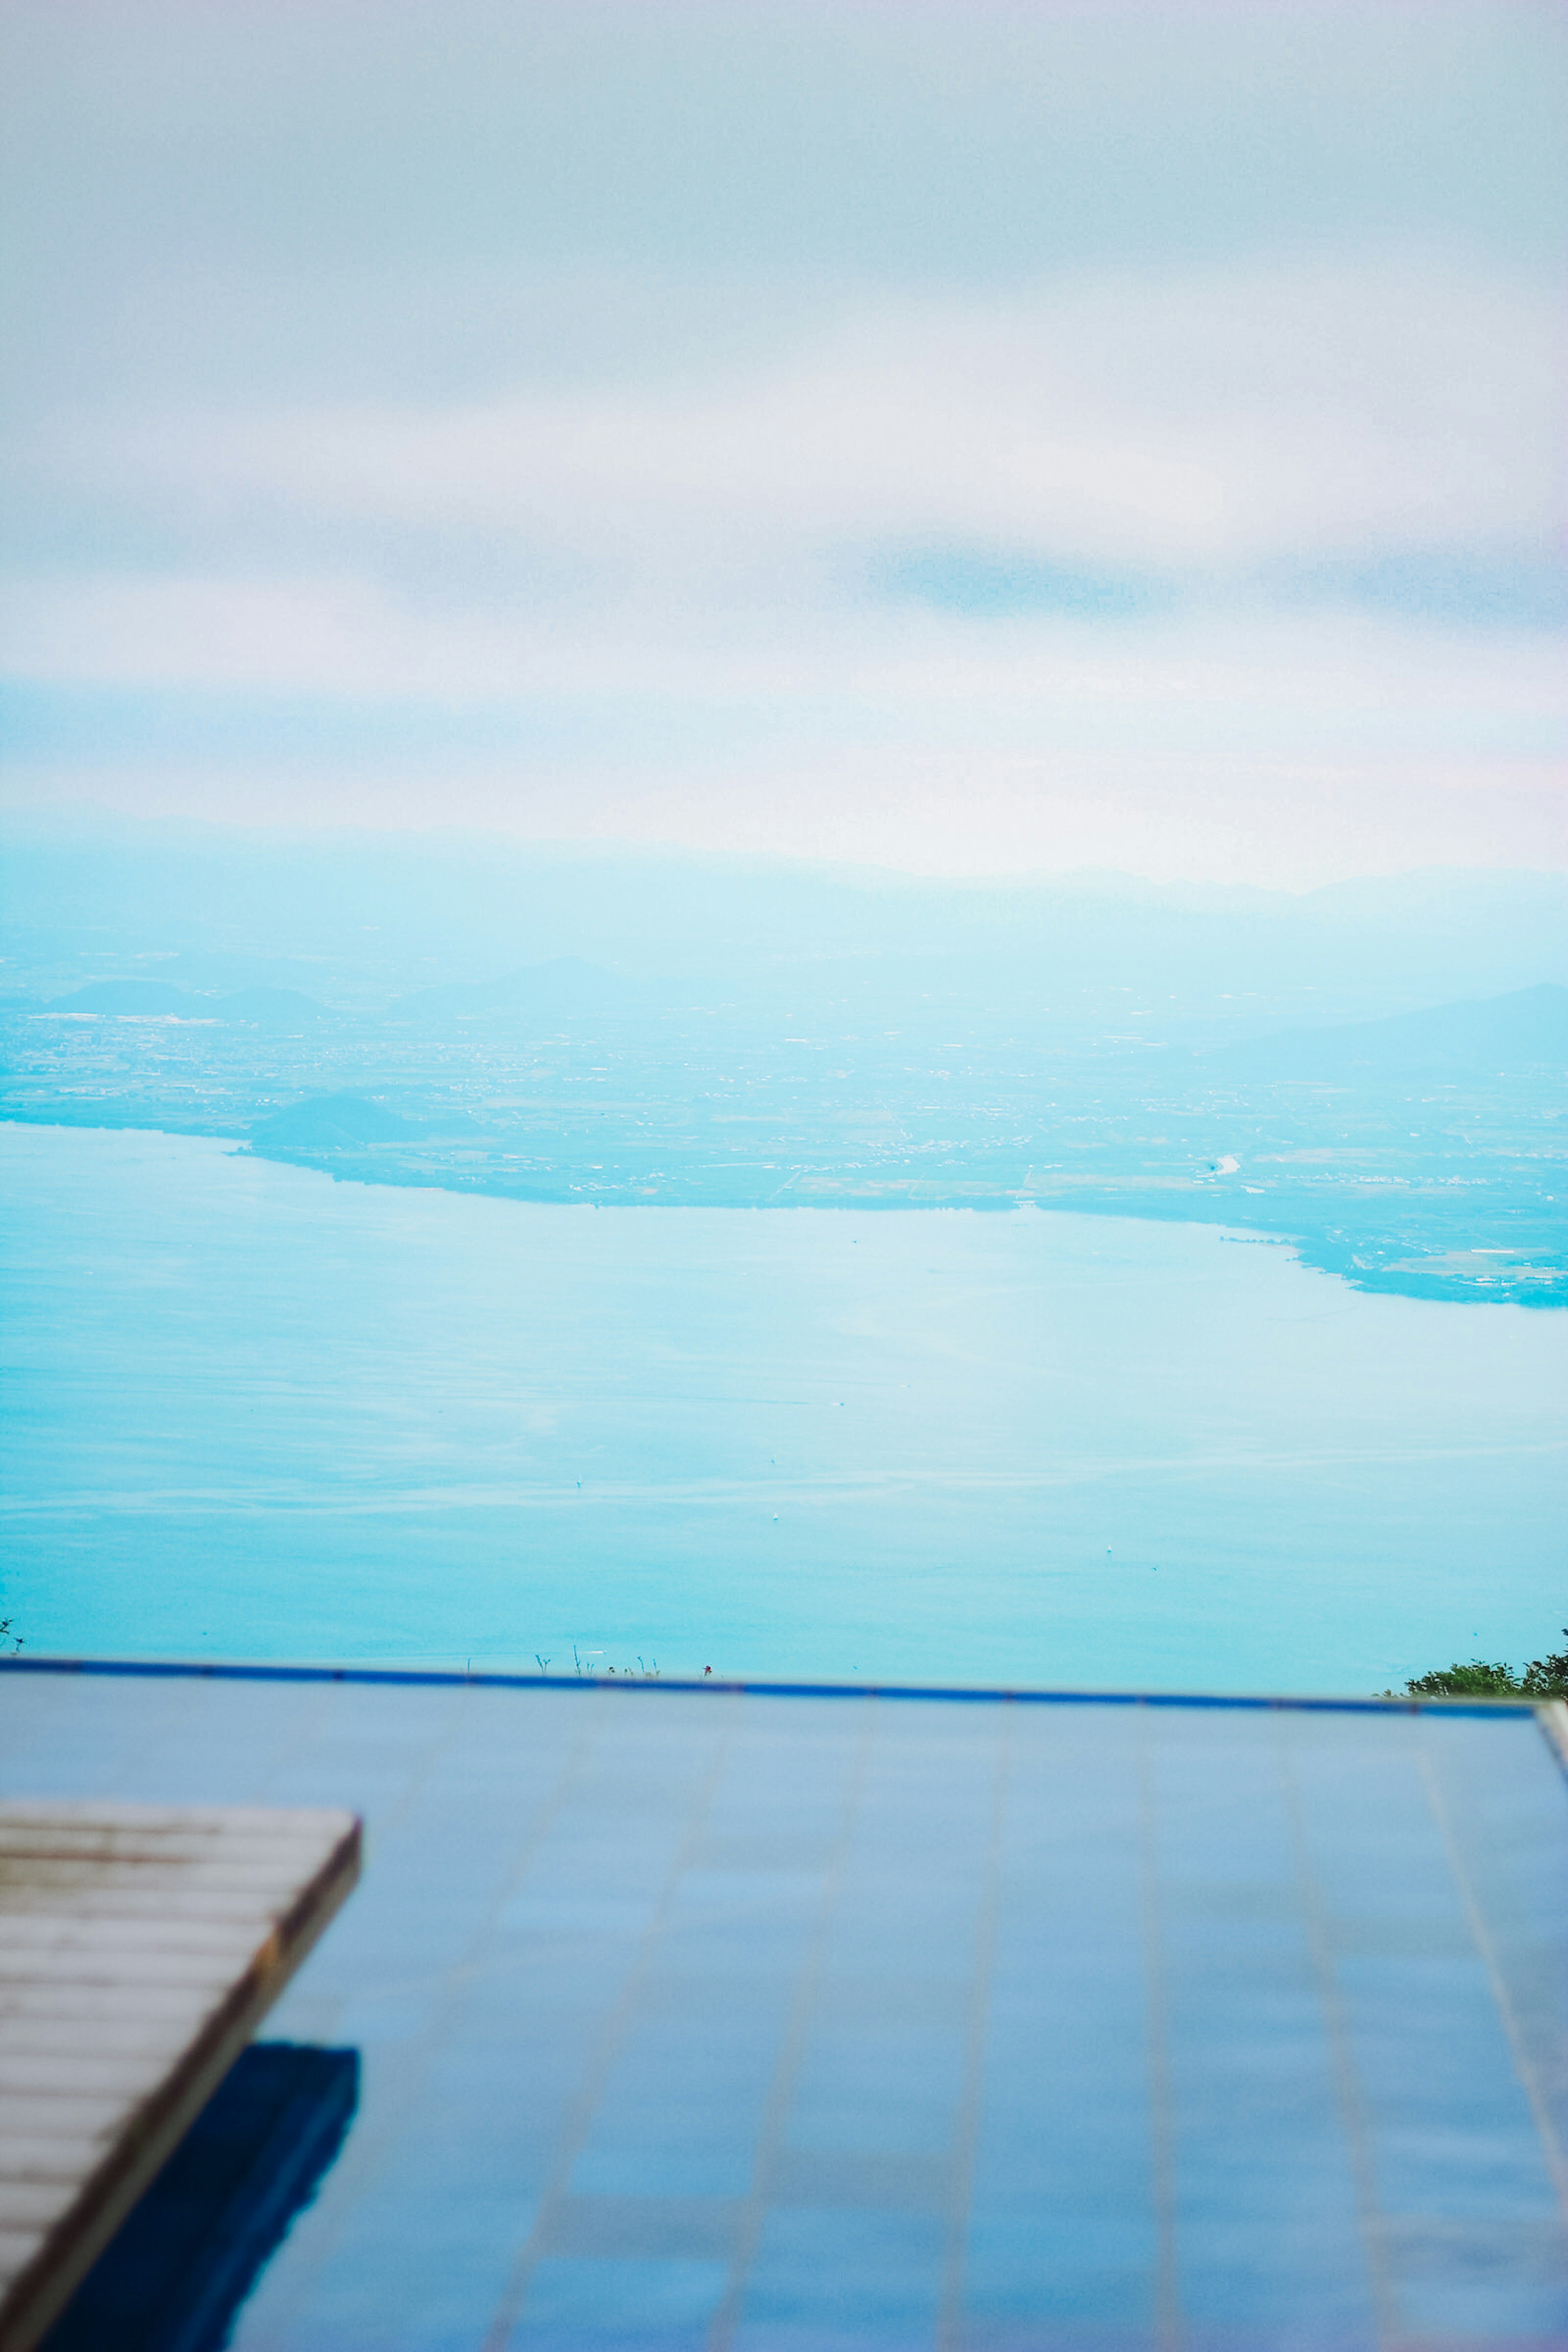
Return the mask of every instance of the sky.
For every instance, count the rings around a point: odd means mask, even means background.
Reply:
[[[674,845],[973,875],[1112,867],[1152,877],[1290,887],[1425,866],[1568,866],[1565,497],[1568,15],[1543,0],[922,5],[497,5],[497,0],[7,0],[0,16],[2,803],[300,826],[478,827],[528,840]]]

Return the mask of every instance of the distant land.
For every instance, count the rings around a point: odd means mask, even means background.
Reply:
[[[273,1026],[313,1024],[324,1017],[324,1008],[300,990],[257,985],[225,995],[212,996],[166,983],[139,978],[123,978],[90,983],[66,995],[49,1001],[44,1010],[56,1014],[110,1014],[123,1017],[169,1017],[189,1020],[218,1020]]]
[[[1568,887],[1559,876],[1418,875],[1305,895],[1166,889],[1104,875],[983,888],[715,860],[477,852],[470,844],[370,844],[358,866],[334,843],[251,854],[248,839],[133,827],[124,839],[21,845],[38,887],[23,907],[8,859],[0,1117],[228,1136],[256,1153],[361,1181],[606,1204],[1014,1208],[1020,1203],[1207,1223],[1292,1243],[1305,1260],[1362,1286],[1435,1298],[1568,1305]]]
[[[1131,876],[1090,872],[999,881],[947,882],[882,871],[683,853],[540,846],[465,834],[285,834],[80,812],[0,817],[0,939],[5,982],[47,999],[108,977],[140,977],[208,993],[265,984],[292,988],[338,1007],[384,1010],[394,998],[458,982],[491,986],[516,971],[574,959],[638,982],[699,982],[725,999],[776,1007],[848,1002],[862,1014],[922,994],[970,1005],[1004,1001],[1016,1011],[1114,1010],[1115,1000],[1272,1024],[1356,1021],[1568,979],[1568,877],[1554,873],[1436,869],[1329,886],[1300,895],[1240,887],[1152,884]]]
[[[251,1148],[261,1156],[294,1158],[301,1154],[335,1152],[342,1149],[408,1141],[420,1135],[416,1125],[358,1094],[342,1092],[329,1096],[310,1097],[259,1122],[251,1131]]]
[[[1380,1020],[1272,1034],[1226,1050],[1226,1067],[1255,1070],[1274,1081],[1293,1080],[1345,1085],[1380,1077],[1402,1083],[1430,1076],[1448,1082],[1534,1069],[1568,1073],[1568,989],[1545,982],[1489,1001],[1447,1004]]]

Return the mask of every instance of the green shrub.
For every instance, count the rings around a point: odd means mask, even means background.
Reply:
[[[1415,1696],[1509,1696],[1521,1695],[1522,1686],[1505,1662],[1489,1663],[1475,1660],[1464,1664],[1457,1662],[1448,1668],[1433,1670],[1407,1681],[1406,1691]]]
[[[1528,1696],[1532,1698],[1568,1697],[1568,1650],[1529,1662],[1516,1677],[1507,1663],[1473,1660],[1467,1664],[1457,1662],[1446,1669],[1435,1669],[1408,1681],[1405,1689],[1412,1696],[1486,1697]]]
[[[1533,1696],[1568,1696],[1568,1650],[1530,1662],[1524,1668],[1520,1685],[1522,1691]],[[1563,1628],[1564,1637],[1568,1640],[1568,1628]]]

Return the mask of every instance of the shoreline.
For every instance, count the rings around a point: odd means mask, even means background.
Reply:
[[[917,1179],[891,1181],[872,1192],[833,1189],[828,1180],[796,1188],[795,1178],[741,1198],[732,1185],[727,1196],[614,1181],[594,1189],[564,1181],[397,1164],[384,1155],[388,1147],[298,1147],[257,1145],[247,1133],[135,1120],[27,1117],[10,1109],[0,1127],[119,1134],[153,1134],[224,1145],[231,1155],[325,1176],[334,1182],[511,1201],[521,1205],[635,1209],[855,1211],[877,1214],[963,1211],[992,1216],[1023,1210],[1204,1227],[1234,1240],[1286,1247],[1302,1265],[1361,1292],[1457,1306],[1517,1306],[1538,1311],[1568,1310],[1568,1266],[1498,1267],[1499,1257],[1527,1255],[1489,1244],[1433,1249],[1425,1264],[1402,1242],[1385,1245],[1381,1264],[1369,1237],[1258,1214],[1197,1179],[1189,1190],[1085,1178],[1055,1192]]]

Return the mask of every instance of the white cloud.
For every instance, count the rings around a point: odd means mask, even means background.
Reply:
[[[0,600],[12,673],[51,684],[275,692],[369,703],[427,698],[459,713],[467,706],[510,706],[521,717],[578,701],[679,711],[693,752],[731,735],[736,712],[790,732],[898,741],[1095,740],[1154,746],[1205,730],[1216,742],[1284,728],[1297,744],[1363,736],[1420,752],[1470,740],[1529,744],[1544,752],[1561,729],[1565,698],[1559,647],[1541,632],[1443,629],[1359,615],[1199,614],[1154,623],[1080,621],[1048,615],[994,621],[921,610],[773,615],[767,628],[689,629],[680,614],[563,614],[425,604],[363,576],[231,578],[197,572],[169,577],[14,580]]]
[[[1083,279],[1010,301],[889,304],[749,368],[611,391],[521,391],[495,402],[75,418],[32,453],[46,496],[110,517],[121,562],[15,572],[0,616],[7,668],[37,682],[325,698],[395,714],[356,751],[353,727],[274,759],[237,709],[207,764],[104,745],[90,794],[174,810],[498,824],[509,829],[831,855],[954,871],[1098,862],[1163,873],[1299,879],[1442,858],[1563,862],[1563,667],[1543,633],[1269,608],[1259,577],[1430,549],[1509,555],[1549,546],[1562,509],[1559,318],[1545,298],[1454,271],[1387,264],[1163,281]],[[1165,619],[983,618],[889,600],[867,587],[879,554],[920,547],[1016,552],[1062,566],[1170,572],[1195,593]],[[420,697],[452,715],[450,743],[426,723],[400,751],[395,712]],[[59,765],[14,777],[13,793],[66,785]]]
[[[1563,511],[1562,319],[1546,295],[1460,272],[1388,262],[1377,267],[1309,266],[1188,280],[1090,279],[1042,289],[1025,300],[887,305],[763,368],[637,390],[521,393],[495,402],[434,407],[341,406],[84,422],[52,437],[39,458],[58,480],[143,499],[240,562],[249,546],[383,535],[380,562],[402,560],[384,534],[503,544],[516,562],[579,562],[600,597],[675,582],[699,604],[771,591],[839,549],[879,541],[972,543],[1072,563],[1203,572],[1415,547],[1546,545]]]

